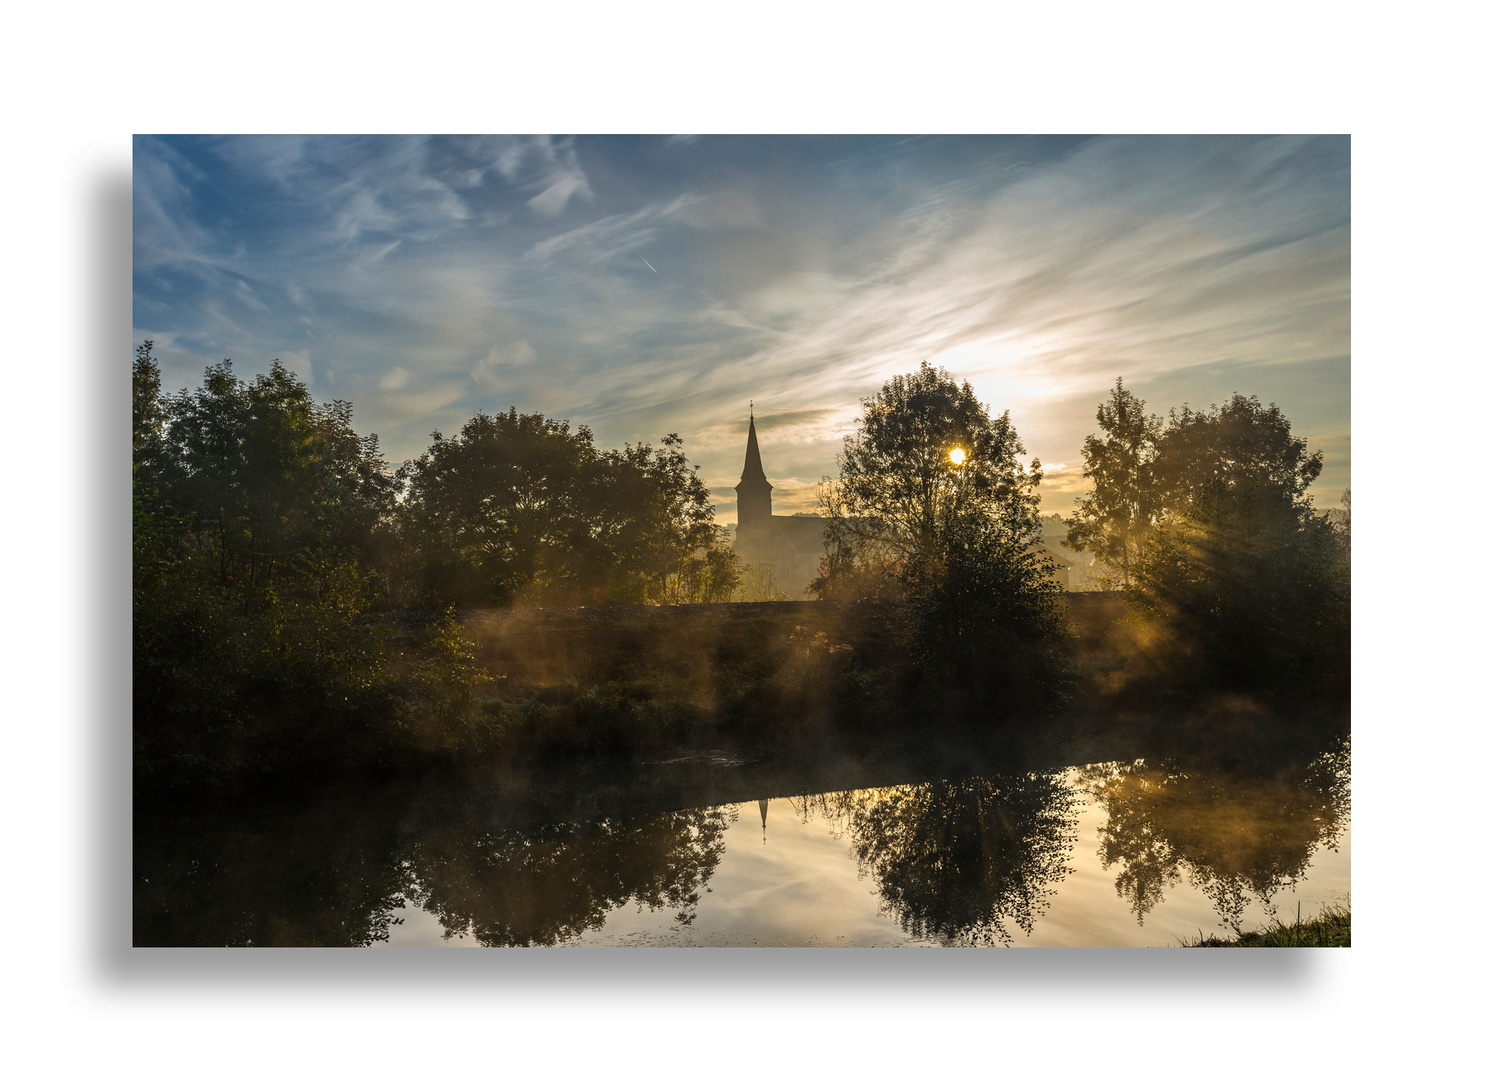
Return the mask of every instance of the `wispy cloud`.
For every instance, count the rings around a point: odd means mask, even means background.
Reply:
[[[1203,405],[1237,390],[1280,402],[1302,434],[1349,439],[1349,145],[1346,139],[823,140],[490,138],[140,140],[135,147],[135,334],[166,340],[167,380],[195,382],[203,365],[228,354],[259,369],[282,352],[313,359],[318,384],[356,402],[394,458],[420,453],[430,429],[455,427],[476,410],[515,406],[590,424],[608,445],[679,431],[710,483],[736,482],[749,399],[755,400],[769,476],[808,486],[827,473],[860,405],[889,376],[930,360],[969,380],[994,412],[1009,408],[1030,452],[1068,467],[1047,477],[1048,506],[1070,506],[1094,409],[1118,375],[1158,411],[1188,398]],[[1348,460],[1327,467],[1326,483],[1348,477]]]

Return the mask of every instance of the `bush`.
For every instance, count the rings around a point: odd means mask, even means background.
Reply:
[[[916,666],[928,683],[931,696],[957,705],[968,719],[983,719],[1009,709],[1045,708],[1061,701],[1067,692],[1068,675],[1051,647],[1065,635],[1057,598],[1062,589],[1052,578],[1049,562],[1034,550],[988,530],[962,527],[947,531],[936,565],[916,567],[908,579],[912,650]]]

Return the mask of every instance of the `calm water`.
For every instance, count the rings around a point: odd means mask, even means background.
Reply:
[[[1338,738],[1298,759],[1238,766],[1170,760],[1141,760],[1009,773],[985,773],[837,791],[781,793],[719,805],[631,814],[606,812],[569,820],[482,803],[465,791],[400,791],[372,801],[344,793],[302,806],[139,828],[149,835],[136,844],[135,943],[434,946],[527,945],[875,946],[879,945],[1164,946],[1202,934],[1228,933],[1350,898],[1350,742]]]

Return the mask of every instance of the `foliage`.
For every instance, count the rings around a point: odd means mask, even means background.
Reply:
[[[474,707],[468,695],[478,680],[438,638],[399,649],[390,628],[368,619],[369,608],[384,600],[378,575],[363,568],[362,559],[384,521],[392,490],[373,438],[355,435],[348,404],[316,405],[303,383],[278,364],[250,384],[233,377],[229,361],[209,368],[202,389],[162,399],[150,342],[136,351],[134,370],[134,681],[136,778],[146,788],[244,783],[267,772],[291,772],[311,766],[385,764],[401,755],[407,740],[398,734],[410,709],[446,725],[467,720]]]
[[[1349,680],[1349,598],[1342,551],[1330,522],[1315,512],[1306,490],[1321,471],[1321,454],[1308,452],[1305,440],[1291,436],[1289,423],[1276,406],[1262,407],[1256,399],[1235,395],[1228,403],[1204,412],[1172,410],[1153,472],[1161,509],[1134,572],[1130,597],[1151,617],[1166,625],[1173,635],[1199,645],[1204,662],[1203,676],[1218,682],[1246,685],[1276,681],[1321,681],[1343,687]]]
[[[839,477],[822,485],[821,502],[827,518],[825,569],[812,588],[822,598],[839,599],[843,591],[863,589],[880,594],[886,581],[899,579],[912,560],[923,566],[936,562],[945,531],[957,520],[973,521],[1015,544],[1030,544],[1038,529],[1034,489],[1041,479],[1040,461],[1034,459],[1027,470],[1016,457],[1026,451],[1005,413],[992,421],[967,382],[958,385],[946,372],[923,363],[918,372],[892,377],[876,395],[865,400],[856,435],[846,437],[838,462]],[[966,453],[963,463],[955,466],[949,455],[957,447]]]
[[[1077,501],[1078,510],[1069,519],[1066,544],[1077,551],[1089,551],[1113,572],[1105,577],[1105,586],[1127,587],[1159,508],[1152,472],[1163,421],[1155,414],[1144,414],[1145,403],[1122,387],[1122,378],[1117,380],[1109,401],[1097,407],[1097,425],[1107,433],[1104,440],[1089,434],[1084,445],[1084,477],[1093,482],[1093,490]]]
[[[146,342],[135,360],[135,454],[143,478],[187,523],[198,549],[212,554],[218,586],[257,595],[299,556],[313,550],[348,550],[364,557],[370,550],[373,534],[390,508],[391,484],[375,436],[358,436],[351,426],[352,408],[348,402],[315,403],[303,381],[275,361],[268,373],[246,383],[233,374],[230,360],[208,368],[201,389],[161,400],[158,373]]]
[[[1062,588],[1052,579],[1046,557],[996,531],[961,524],[946,531],[940,545],[938,565],[926,567],[908,579],[914,659],[919,670],[936,676],[939,692],[931,697],[956,699],[968,715],[983,718],[1013,708],[1044,707],[1058,702],[1066,689],[1067,674],[1050,649],[1064,634],[1058,599]]]
[[[400,470],[397,478],[405,496],[399,516],[414,545],[424,553],[428,594],[463,605],[683,602],[727,599],[736,586],[735,566],[722,546],[705,484],[686,460],[679,435],[666,435],[658,449],[647,444],[599,452],[589,431],[535,414],[521,415],[513,409],[493,416],[478,413],[452,438],[434,432],[432,447]]]
[[[1272,925],[1260,930],[1245,932],[1233,938],[1199,936],[1193,941],[1181,941],[1182,947],[1300,947],[1351,948],[1351,908],[1348,900],[1338,905],[1323,904],[1319,914],[1306,918],[1302,915],[1302,906],[1297,905],[1294,922],[1285,926],[1281,918],[1275,918]]]
[[[1061,680],[1045,646],[1061,633],[1050,563],[1031,548],[1040,531],[1035,488],[1042,477],[1038,460],[1025,469],[1017,459],[1025,450],[1006,413],[992,421],[970,387],[925,364],[916,373],[892,378],[864,405],[856,436],[848,437],[839,460],[840,478],[825,485],[822,501],[827,514],[825,567],[811,589],[824,599],[905,596],[912,614],[912,647],[920,670],[975,715],[1010,704],[1046,703],[1055,698]],[[951,455],[957,448],[965,453],[958,464]]]
[[[399,518],[426,560],[426,584],[430,594],[465,604],[507,604],[523,593],[577,592],[576,574],[589,551],[588,519],[594,468],[598,455],[588,428],[571,431],[568,425],[536,414],[521,416],[512,409],[508,413],[475,415],[451,438],[434,431],[431,447],[399,470],[397,479],[404,495]]]
[[[740,582],[736,556],[720,540],[705,484],[685,458],[680,437],[600,453],[588,432],[536,415],[476,415],[452,440],[436,435],[428,452],[392,476],[374,437],[356,434],[348,402],[316,403],[304,382],[275,361],[268,373],[245,382],[226,361],[208,368],[200,388],[164,397],[151,342],[134,353],[133,392],[136,775],[144,788],[245,783],[255,776],[329,766],[358,768],[492,751],[503,737],[499,710],[488,701],[491,680],[469,648],[451,608],[431,627],[419,629],[374,615],[377,610],[440,603],[713,602],[729,600]]]
[[[1090,436],[1085,445],[1085,473],[1095,489],[1081,501],[1068,535],[1069,546],[1090,551],[1113,570],[1108,583],[1121,586],[1146,617],[1163,628],[1167,639],[1193,651],[1196,663],[1184,665],[1189,679],[1212,684],[1249,686],[1311,679],[1320,667],[1329,686],[1344,687],[1349,677],[1349,542],[1325,516],[1316,513],[1306,491],[1321,471],[1322,457],[1293,435],[1280,408],[1238,395],[1208,410],[1173,409],[1164,421],[1144,413],[1144,403],[1123,388],[1121,379],[1097,415],[1106,439]]]

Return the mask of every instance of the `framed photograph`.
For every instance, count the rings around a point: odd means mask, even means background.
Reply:
[[[133,942],[135,946],[1350,946],[1351,141],[1348,135],[137,136],[133,162]]]

